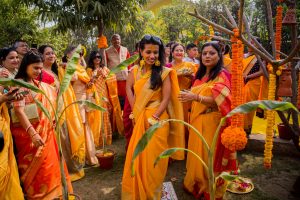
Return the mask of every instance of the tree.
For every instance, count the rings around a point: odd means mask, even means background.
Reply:
[[[145,4],[147,0],[88,0],[84,1],[78,0],[65,0],[55,1],[47,0],[43,1],[37,0],[26,0],[27,4],[31,5],[35,5],[39,10],[39,14],[42,16],[42,20],[48,20],[56,22],[58,26],[57,27],[59,31],[65,31],[70,29],[75,30],[79,28],[91,29],[97,27],[100,36],[102,34],[105,26],[106,27],[114,29],[118,26],[123,26],[132,23],[135,19],[136,13],[140,10],[141,6]]]
[[[36,36],[38,25],[36,21],[37,13],[35,9],[31,9],[27,8],[24,4],[20,3],[16,3],[15,1],[11,0],[1,0],[0,3],[0,46],[7,46],[12,44],[15,40],[19,39],[23,39],[30,40]]]

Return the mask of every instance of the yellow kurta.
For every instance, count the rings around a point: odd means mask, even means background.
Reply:
[[[163,180],[166,174],[168,165],[168,159],[162,159],[154,169],[154,162],[160,153],[170,147],[184,147],[184,141],[183,126],[180,124],[167,123],[162,127],[158,129],[145,149],[137,158],[134,163],[135,169],[135,176],[131,178],[131,162],[134,150],[138,142],[149,127],[148,119],[153,115],[158,108],[162,99],[162,93],[161,88],[154,91],[149,88],[149,77],[145,77],[135,81],[134,88],[134,92],[136,96],[135,104],[133,110],[135,120],[135,124],[126,157],[122,182],[122,199],[125,200],[160,199]],[[160,117],[161,120],[171,118],[183,119],[182,110],[181,105],[177,99],[179,93],[179,89],[175,71],[165,68],[162,75],[162,79],[169,75],[172,82],[171,100],[166,111],[164,111]],[[183,152],[178,152],[172,157],[175,159],[184,159],[184,155]],[[134,77],[136,77],[137,67],[133,68]]]
[[[0,129],[3,135],[4,139],[4,148],[0,154],[0,200],[23,200],[24,196],[20,184],[19,175],[16,161],[13,150],[13,144],[12,137],[10,129],[10,120],[7,108],[4,102],[0,106]]]

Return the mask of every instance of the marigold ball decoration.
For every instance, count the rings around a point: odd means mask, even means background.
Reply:
[[[98,47],[99,49],[106,48],[108,47],[107,38],[103,35],[101,35],[97,40]]]
[[[236,151],[244,149],[247,143],[247,139],[246,134],[243,128],[241,127],[236,127],[230,126],[226,128],[225,128],[222,134],[221,135],[221,141],[222,143],[225,147],[226,148],[232,151]]]
[[[282,74],[282,70],[277,69],[279,70],[276,71],[276,75],[279,76]]]

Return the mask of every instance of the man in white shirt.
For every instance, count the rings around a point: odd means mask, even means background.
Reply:
[[[185,57],[183,60],[183,61],[188,62],[192,62],[199,65],[200,63],[201,62],[197,59],[196,58],[198,54],[198,48],[195,44],[191,43],[186,46],[186,50],[188,57]]]

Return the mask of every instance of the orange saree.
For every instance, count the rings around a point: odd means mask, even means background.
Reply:
[[[229,112],[231,108],[230,103],[231,99],[230,94],[230,82],[228,73],[223,70],[215,79],[207,82],[207,78],[203,78],[202,80],[196,80],[191,90],[194,94],[213,97],[218,108],[212,108],[195,101],[192,102],[192,107],[190,119],[190,124],[196,128],[204,137],[210,147],[212,143],[214,135],[221,118]],[[208,192],[208,176],[199,160],[195,156],[188,152],[186,165],[187,171],[184,181],[184,186],[186,190],[198,197]],[[228,159],[228,152],[220,142],[220,134],[219,136],[216,151],[214,157],[214,171],[217,173],[227,170],[233,170],[236,168],[235,163],[235,153],[229,155],[233,156]],[[208,154],[202,142],[194,131],[190,130],[188,149],[193,151],[202,158],[206,164],[208,161]],[[223,193],[220,194],[217,187],[217,198],[223,197]],[[228,162],[226,163],[222,162],[225,158]]]
[[[40,121],[32,124],[35,129],[44,141],[45,145],[37,148],[33,145],[29,135],[24,128],[12,125],[12,133],[17,149],[17,155],[16,155],[21,181],[26,199],[52,199],[62,194],[62,189],[59,162],[59,158],[55,134],[52,124],[42,111],[38,108],[38,112],[40,117]],[[55,102],[56,94],[54,88],[44,83],[40,83],[39,87],[45,92],[52,102]],[[50,113],[53,118],[53,113],[50,105],[45,96],[36,93],[35,99],[39,100]],[[34,102],[33,97],[27,95],[24,100],[15,102],[13,103],[15,107],[20,106],[25,106],[26,104]],[[65,168],[65,172],[67,179],[69,190],[72,193],[72,188],[66,167]]]
[[[155,168],[153,164],[156,158],[160,153],[170,147],[184,147],[184,140],[183,125],[176,123],[167,123],[162,127],[158,129],[145,149],[136,159],[134,163],[135,170],[135,176],[131,178],[131,162],[134,150],[138,142],[147,129],[150,127],[148,120],[154,113],[159,106],[162,98],[162,93],[161,88],[154,91],[150,89],[150,72],[147,76],[135,81],[134,88],[134,93],[136,96],[133,112],[135,121],[135,124],[127,152],[122,181],[122,199],[125,200],[150,199],[160,199],[162,184],[167,171],[168,163],[168,159],[164,159],[159,162]],[[162,80],[169,75],[172,81],[171,98],[168,108],[160,117],[161,120],[172,118],[183,119],[182,107],[177,98],[179,91],[178,83],[175,71],[170,69],[164,68],[162,75]],[[178,152],[173,155],[173,158],[180,160],[184,159],[184,152]],[[134,77],[136,78],[138,68],[137,66],[133,69]]]

